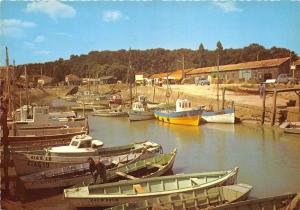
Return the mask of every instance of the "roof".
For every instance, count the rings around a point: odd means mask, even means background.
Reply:
[[[264,68],[269,67],[273,67],[278,66],[282,64],[290,59],[291,58],[287,57],[285,58],[281,58],[265,60],[258,61],[254,61],[242,63],[225,65],[219,66],[219,71],[231,71],[235,70],[252,69]],[[207,67],[194,69],[188,72],[187,74],[190,75],[202,73],[207,73],[216,72],[217,70],[217,66],[213,66],[211,67]]]
[[[68,79],[68,81],[79,81],[80,79],[77,75],[73,74],[68,74],[70,75],[67,75],[64,77]]]
[[[182,70],[180,69],[181,70],[177,70],[172,72],[167,76],[170,77],[170,79],[181,80],[182,78]],[[186,73],[191,71],[192,70],[194,69],[184,69],[184,73],[186,74]]]
[[[112,76],[103,76],[98,79],[103,80],[118,79],[116,77]]]
[[[160,79],[164,79],[164,77],[169,76],[167,75],[171,73],[169,72],[165,72],[161,73],[154,74],[149,78],[155,79],[156,78]]]
[[[295,64],[296,66],[300,65],[300,60],[299,58],[296,62],[295,60]]]

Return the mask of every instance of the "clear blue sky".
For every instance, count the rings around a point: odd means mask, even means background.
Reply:
[[[47,2],[1,2],[0,20],[1,50],[1,65],[5,65],[5,45],[9,48],[10,61],[15,60],[17,64],[49,61],[61,58],[68,59],[71,54],[80,55],[93,51],[126,49],[130,47],[134,49],[165,48],[171,49],[184,48],[197,49],[201,41],[207,49],[214,49],[217,41],[221,41],[224,48],[238,48],[246,46],[252,43],[258,43],[268,48],[273,46],[289,48],[300,55],[300,2],[207,2],[88,2],[61,2],[54,0]]]

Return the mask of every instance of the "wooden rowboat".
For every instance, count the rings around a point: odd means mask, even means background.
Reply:
[[[231,108],[227,108],[229,109],[225,109],[218,111],[203,111],[201,117],[204,122],[211,123],[225,123],[234,124],[235,122],[235,110]]]
[[[245,184],[237,184],[235,185],[224,186],[211,188],[206,190],[204,194],[200,193],[200,195],[196,194],[173,194],[166,196],[158,197],[154,198],[131,203],[124,204],[107,209],[108,210],[149,210],[158,207],[161,209],[202,209],[213,208],[211,207],[222,205],[226,203],[230,203],[240,201],[247,199],[249,194],[252,189],[252,186]]]
[[[230,171],[226,171],[205,173],[200,173],[176,175],[141,179],[105,184],[96,185],[85,187],[73,188],[64,190],[64,196],[72,205],[76,207],[115,206],[125,203],[129,203],[161,196],[177,193],[192,193],[194,190],[196,194],[204,193],[208,189],[217,186],[234,184],[237,178],[238,168],[236,168]]]
[[[109,162],[116,161],[119,163],[122,163],[134,161],[148,157],[153,155],[161,150],[161,146],[153,142],[145,141],[127,145],[112,147],[103,148],[99,148],[97,153],[91,156],[76,154],[76,156],[69,156],[53,155],[46,150],[30,151],[16,151],[11,153],[13,159],[16,172],[18,176],[26,175],[51,169],[60,168],[67,166],[76,164],[85,163],[89,157],[91,157],[95,160],[101,159],[102,160],[104,159]]]
[[[92,114],[95,116],[110,117],[123,117],[128,116],[128,112],[126,111],[120,111],[114,110],[116,111],[111,111],[95,112]]]
[[[300,122],[285,122],[281,124],[280,127],[281,128],[283,129],[285,133],[294,134],[300,134]]]
[[[298,205],[292,206],[291,204],[296,195],[295,193],[291,193],[287,194],[278,196],[264,198],[260,199],[256,199],[244,201],[241,201],[236,203],[226,204],[212,208],[210,209],[217,210],[246,210],[244,209],[251,210],[299,210],[300,206]]]
[[[91,182],[91,177],[88,162],[83,164],[74,165],[56,169],[49,170],[42,172],[36,173],[25,176],[20,177],[21,180],[25,189],[44,189],[73,186],[83,182],[86,186]],[[164,174],[171,169],[175,160],[176,152],[176,148],[172,153],[164,154],[159,154],[153,157],[147,158],[133,163],[129,163],[116,167],[106,170],[107,181],[111,182],[126,179],[134,179],[139,178],[154,177],[159,176]],[[100,179],[98,179],[100,184]]]

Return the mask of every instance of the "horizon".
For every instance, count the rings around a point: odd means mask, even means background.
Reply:
[[[196,50],[202,42],[206,50],[215,50],[217,41],[221,41],[224,49],[234,49],[246,47],[253,43],[261,45],[267,49],[274,47],[286,48],[300,55],[300,44],[298,40],[300,36],[300,2],[238,2],[234,1],[216,2],[92,2],[62,2],[53,0],[46,2],[1,2],[2,15],[1,20],[1,66],[5,65],[5,46],[8,47],[10,61],[15,60],[17,65],[31,63],[42,63],[54,61],[60,58],[67,60],[72,55],[79,55],[87,54],[92,51],[101,51],[136,50],[143,50],[161,48],[169,50],[182,49]]]

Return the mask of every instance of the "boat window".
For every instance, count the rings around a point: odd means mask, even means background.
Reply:
[[[77,146],[79,142],[77,141],[72,141],[71,144],[71,146]]]
[[[189,102],[189,108],[191,108],[191,102]]]
[[[180,103],[179,102],[179,107],[182,108],[182,104]]]
[[[79,147],[80,148],[90,148],[91,146],[91,141],[82,141]]]

